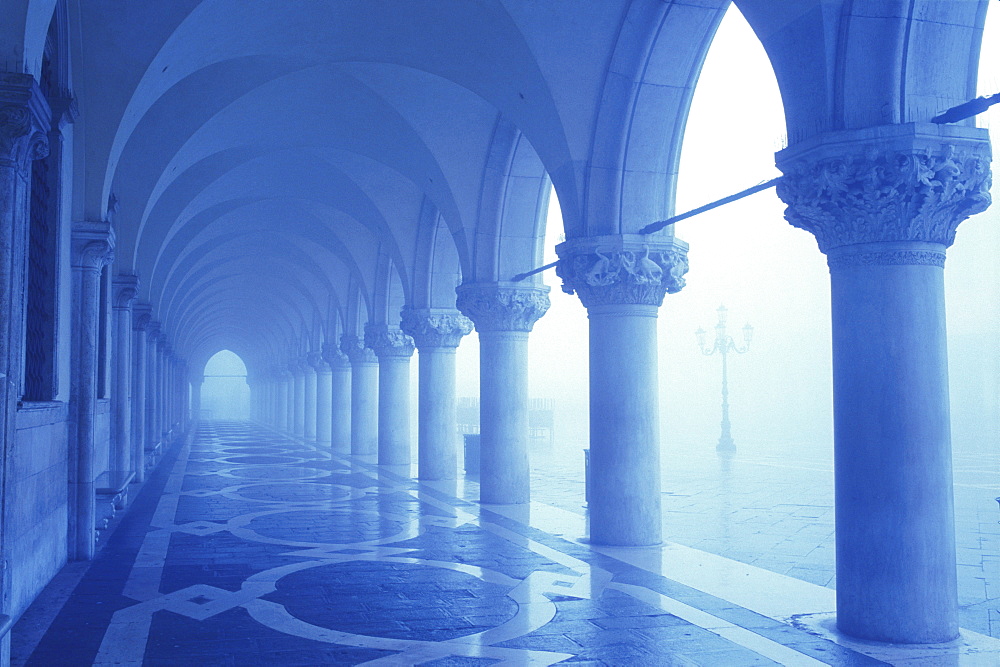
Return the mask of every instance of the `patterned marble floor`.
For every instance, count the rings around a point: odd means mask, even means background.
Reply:
[[[1000,665],[1000,641],[970,632],[948,646],[891,648],[849,641],[832,631],[832,589],[675,543],[652,549],[607,549],[585,544],[585,516],[548,504],[534,502],[530,508],[484,506],[462,499],[475,493],[474,483],[422,484],[409,478],[410,469],[388,469],[355,457],[341,457],[256,426],[212,421],[201,425],[193,441],[168,454],[93,564],[71,566],[75,584],[49,615],[28,612],[39,641],[14,640],[13,665],[546,665],[560,663],[604,665]],[[48,605],[57,594],[50,590],[39,601]],[[50,588],[70,589],[62,576]]]

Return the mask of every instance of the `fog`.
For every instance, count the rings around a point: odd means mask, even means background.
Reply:
[[[706,357],[699,351],[694,333],[701,326],[712,334],[720,303],[729,307],[730,333],[740,342],[744,323],[754,325],[754,338],[748,353],[729,357],[732,432],[739,452],[773,454],[792,451],[801,456],[827,459],[832,456],[832,382],[829,273],[812,235],[790,226],[782,218],[783,206],[772,189],[676,224],[676,236],[690,243],[688,284],[680,293],[666,296],[659,320],[661,439],[664,455],[714,451],[720,430],[721,368],[719,356]],[[785,128],[779,92],[764,51],[739,12],[733,7],[724,19],[699,81],[687,127],[679,174],[676,212],[684,212],[778,175],[772,154],[783,146]],[[997,348],[1000,343],[1000,209],[994,208],[960,224],[955,245],[947,252],[946,293],[954,447],[956,452],[995,451],[1000,430],[1000,358]],[[562,293],[553,270],[544,275],[551,288],[551,310],[536,324],[530,340],[530,383],[532,396],[556,400],[556,447],[569,449],[588,446],[588,340],[586,312],[576,297]],[[995,5],[988,20],[982,51],[980,95],[1000,91],[1000,21]],[[458,396],[478,395],[478,340],[471,334],[458,349]],[[557,200],[553,194],[548,218],[545,262],[553,262],[562,229]],[[980,125],[991,127],[994,144],[1000,141],[1000,106],[979,117]]]
[[[240,357],[232,351],[222,350],[210,358],[204,370],[205,379],[201,392],[201,417],[207,419],[245,420],[250,418],[250,390],[246,380],[246,366]]]

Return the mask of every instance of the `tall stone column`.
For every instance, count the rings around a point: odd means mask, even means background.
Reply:
[[[177,414],[181,432],[186,433],[189,428],[191,417],[191,407],[190,402],[191,392],[191,388],[188,376],[187,364],[182,360],[178,360],[176,377],[178,402]]]
[[[95,512],[95,415],[97,394],[100,304],[100,284],[102,268],[113,261],[114,233],[108,222],[77,222],[72,227],[74,293],[72,321],[73,341],[73,371],[71,383],[71,412],[75,420],[75,445],[71,452],[71,496],[74,502],[71,517],[72,552],[75,559],[90,560],[94,556]]]
[[[343,351],[351,362],[351,454],[356,455],[376,455],[378,451],[378,362],[374,351],[364,345],[363,341],[355,336],[343,336],[341,342]]]
[[[990,151],[986,130],[944,125],[908,124],[826,135],[795,145],[777,154],[778,165],[785,175],[777,187],[789,222],[814,234],[830,265],[832,301],[838,627],[844,632],[863,639],[907,643],[945,642],[958,637],[956,564],[943,277],[945,249],[953,243],[958,223],[990,206]]]
[[[170,414],[171,406],[170,378],[171,374],[170,368],[171,348],[165,336],[161,336],[159,347],[159,385],[158,389],[160,396],[160,412],[159,421],[161,429],[161,441],[166,449],[172,441],[172,422]]]
[[[145,457],[147,401],[147,328],[150,318],[149,305],[139,304],[133,307],[133,383],[132,420],[132,459],[135,475],[134,482],[141,483],[145,481]]]
[[[312,363],[312,355],[307,354],[301,363],[304,379],[304,418],[303,437],[307,442],[316,442],[317,416],[317,379],[316,370]]]
[[[458,435],[455,393],[455,351],[462,338],[473,330],[472,322],[457,311],[403,308],[400,328],[413,338],[419,355],[418,372],[418,475],[420,479],[431,480],[455,479],[457,472],[457,453]]]
[[[110,468],[113,472],[124,475],[134,468],[132,464],[131,425],[132,376],[133,372],[132,353],[133,322],[131,304],[137,293],[138,285],[138,277],[133,275],[121,275],[115,278],[113,299],[114,309],[115,345],[113,357],[113,370],[115,381],[113,389],[114,446]]]
[[[529,425],[528,420],[528,335],[534,324],[549,308],[548,287],[498,283],[463,284],[457,288],[457,308],[474,323],[480,339],[480,502],[502,504],[518,504],[530,501],[530,472],[528,456]]]
[[[201,394],[204,381],[204,375],[198,375],[191,378],[190,382],[191,386],[191,419],[196,422],[201,419]]]
[[[292,431],[293,435],[300,438],[304,437],[305,429],[305,373],[301,362],[297,359],[289,364],[289,370],[292,375],[292,383],[291,387],[292,395]]]
[[[667,237],[622,235],[573,239],[557,246],[560,262],[557,268],[565,292],[578,294],[589,316],[590,434],[590,476],[589,503],[591,540],[597,544],[629,546],[655,545],[661,542],[661,507],[657,338],[656,317],[665,294],[679,291],[684,285],[683,275],[687,271],[686,244]]]
[[[378,463],[384,465],[410,465],[411,460],[410,441],[410,399],[409,395],[410,359],[414,351],[414,341],[403,332],[386,326],[368,324],[366,328],[365,345],[373,350],[378,360]]]
[[[351,420],[352,406],[352,373],[350,359],[333,343],[324,343],[323,348],[323,357],[331,370],[331,450],[342,454],[351,452],[351,442],[352,424]]]
[[[161,399],[159,388],[160,359],[159,354],[160,324],[155,321],[150,321],[146,329],[147,333],[147,357],[146,424],[145,451],[154,450],[161,441],[161,433],[159,417],[160,413],[159,403]]]
[[[321,448],[327,449],[331,446],[332,428],[332,373],[331,368],[320,353],[312,353],[306,358],[316,373],[316,388],[315,397],[316,415],[315,424],[317,445]]]
[[[288,433],[291,431],[291,402],[289,397],[292,392],[290,389],[292,382],[292,376],[288,371],[279,366],[275,370],[276,383],[275,402],[274,408],[276,417],[274,426],[279,432]]]

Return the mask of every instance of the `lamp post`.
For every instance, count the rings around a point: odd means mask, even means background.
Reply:
[[[722,354],[722,411],[721,432],[716,451],[730,453],[735,451],[735,446],[731,433],[731,428],[729,416],[728,389],[728,376],[727,357],[730,352],[738,354],[746,353],[749,349],[753,333],[753,327],[748,323],[743,327],[744,343],[742,347],[738,346],[731,336],[727,334],[726,322],[729,310],[723,305],[718,308],[718,322],[715,326],[715,339],[710,347],[706,340],[707,332],[700,327],[695,333],[702,353],[708,357],[716,353]]]

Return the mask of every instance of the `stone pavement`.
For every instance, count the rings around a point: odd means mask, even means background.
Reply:
[[[476,482],[420,483],[409,478],[409,469],[389,469],[355,457],[342,457],[246,423],[202,423],[193,442],[171,452],[146,485],[98,558],[89,567],[69,566],[79,582],[54,605],[51,589],[38,600],[52,616],[31,609],[14,633],[13,665],[458,665],[571,663],[601,665],[755,665],[1000,664],[1000,642],[967,631],[959,642],[943,647],[892,648],[849,641],[831,629],[833,592],[829,588],[757,566],[705,551],[708,546],[738,545],[744,534],[761,534],[756,544],[780,558],[790,552],[780,531],[798,524],[820,525],[830,517],[788,498],[793,508],[762,522],[764,503],[744,508],[751,496],[734,495],[729,506],[702,517],[704,549],[671,542],[660,549],[616,549],[588,546],[585,522],[569,477],[535,481],[537,501],[529,507],[482,506],[463,498],[476,497]],[[697,494],[679,489],[667,498],[666,522],[680,532],[682,514],[699,515]],[[819,528],[806,539],[823,543],[827,538]],[[704,481],[706,498],[721,493]],[[64,577],[49,588],[69,591]],[[737,479],[742,465],[734,461],[730,473]],[[791,566],[803,569],[811,551]]]

